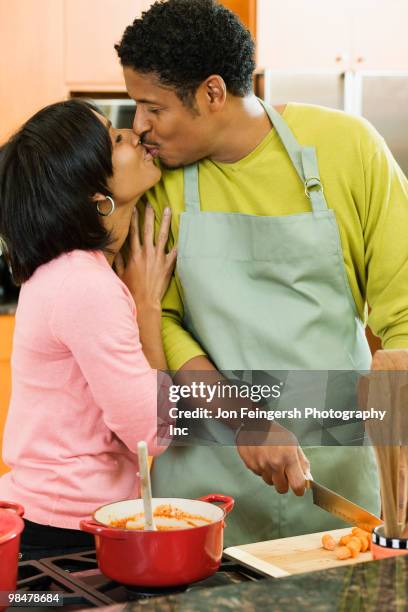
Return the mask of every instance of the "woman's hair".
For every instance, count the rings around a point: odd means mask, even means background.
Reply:
[[[2,249],[10,265],[15,283],[20,284],[28,280],[37,268],[62,254],[76,249],[89,250],[105,250],[111,242],[110,233],[104,228],[91,197],[97,192],[108,195],[112,195],[107,186],[107,179],[113,175],[111,140],[107,129],[93,112],[98,110],[87,102],[75,98],[48,106],[37,113],[0,149],[0,237]]]

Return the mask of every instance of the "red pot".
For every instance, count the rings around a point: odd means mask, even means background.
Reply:
[[[20,544],[20,535],[24,528],[24,523],[21,517],[24,515],[24,509],[20,505],[9,502],[0,502],[0,591],[14,591],[16,588],[17,577],[18,559]],[[0,601],[0,610],[5,609],[2,605]]]
[[[234,506],[234,499],[228,496],[212,494],[196,500],[173,498],[153,498],[153,510],[161,504],[169,504],[186,512],[210,519],[210,523],[201,526],[170,531],[144,531],[115,528],[109,526],[111,522],[143,512],[143,499],[138,499],[123,501],[103,506],[95,511],[92,521],[81,521],[81,529],[95,535],[98,564],[101,571],[110,578],[124,584],[139,586],[162,587],[186,584],[206,578],[216,572],[219,567],[222,555],[224,519]],[[208,502],[222,502],[219,507]]]

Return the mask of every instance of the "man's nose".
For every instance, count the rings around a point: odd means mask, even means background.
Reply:
[[[133,130],[139,138],[145,133],[150,131],[151,127],[147,118],[146,114],[139,108],[137,108],[135,114],[133,124]]]

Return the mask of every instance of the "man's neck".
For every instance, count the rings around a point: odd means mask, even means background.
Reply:
[[[213,161],[225,163],[233,163],[242,159],[251,153],[264,139],[273,127],[269,118],[259,100],[253,95],[242,98],[234,96],[229,99],[221,122],[221,126],[214,144],[213,151],[209,156]],[[284,105],[277,108],[278,112],[282,113],[285,107]]]

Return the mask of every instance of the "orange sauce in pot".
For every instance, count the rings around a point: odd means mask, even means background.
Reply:
[[[186,512],[169,504],[158,505],[152,514],[155,519],[169,519],[182,522],[183,524],[179,526],[175,525],[160,525],[160,521],[156,525],[157,531],[171,531],[202,526],[204,524],[209,524],[213,522],[212,520],[202,516]],[[132,516],[110,521],[109,526],[117,528],[135,530],[144,530],[144,513],[139,513]]]

